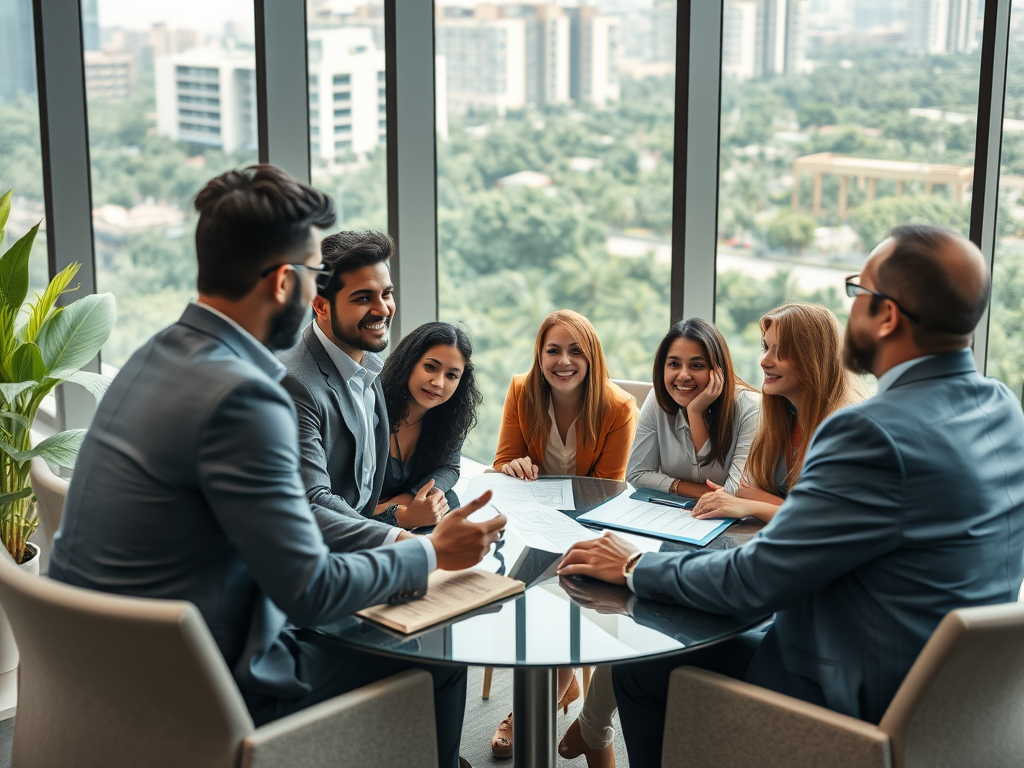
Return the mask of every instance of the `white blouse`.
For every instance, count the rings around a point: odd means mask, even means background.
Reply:
[[[737,387],[735,398],[735,425],[731,446],[724,463],[701,464],[711,451],[711,440],[706,441],[699,452],[695,451],[691,432],[682,409],[671,417],[661,409],[652,390],[642,406],[627,468],[626,479],[636,487],[645,487],[667,492],[675,478],[703,484],[708,479],[723,486],[728,493],[735,494],[739,486],[745,464],[760,418],[760,394]]]
[[[564,444],[556,426],[553,404],[549,402],[548,412],[551,422],[551,428],[549,438],[546,444],[543,465],[545,474],[556,475],[576,475],[576,426],[578,418],[569,426]]]

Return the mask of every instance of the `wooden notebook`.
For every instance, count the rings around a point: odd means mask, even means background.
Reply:
[[[474,568],[460,571],[435,571],[429,576],[426,596],[413,601],[394,605],[381,604],[358,611],[356,615],[369,619],[406,634],[412,633],[493,602],[523,591],[525,587],[524,583],[511,578]]]

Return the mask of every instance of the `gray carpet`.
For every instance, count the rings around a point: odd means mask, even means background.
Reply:
[[[470,667],[469,672],[466,713],[460,754],[475,767],[496,765],[511,768],[513,760],[495,758],[490,751],[490,742],[499,723],[511,711],[512,695],[512,670],[495,668],[489,700],[481,699],[483,672],[482,668]],[[577,716],[582,706],[582,699],[578,699],[570,706],[568,715],[563,715],[560,709],[557,718],[557,731],[559,739]],[[621,734],[617,714],[614,720],[615,734],[616,768],[628,768],[625,746]],[[573,760],[558,758],[557,765],[566,768],[586,768],[586,759],[582,756]],[[577,671],[578,682],[582,682],[581,672]]]

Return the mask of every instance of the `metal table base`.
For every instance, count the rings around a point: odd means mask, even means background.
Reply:
[[[513,674],[513,710],[514,714],[513,755],[515,768],[553,768],[556,764],[556,747],[557,743],[555,703],[557,683],[557,672],[556,668],[531,667],[516,667]]]

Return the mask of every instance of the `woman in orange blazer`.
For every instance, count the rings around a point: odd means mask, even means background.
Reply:
[[[560,310],[549,315],[541,325],[536,341],[534,363],[528,373],[514,376],[506,398],[494,467],[497,471],[526,480],[535,480],[540,474],[584,476],[623,480],[638,417],[635,399],[610,381],[602,349],[595,330],[586,318],[572,310]]]
[[[636,400],[610,381],[603,352],[595,330],[586,318],[572,310],[560,310],[549,315],[542,324],[536,339],[534,361],[529,373],[514,376],[506,398],[494,469],[523,480],[535,480],[540,475],[572,475],[623,480],[637,423]],[[558,707],[566,708],[581,693],[574,672],[568,668],[558,670]],[[501,722],[491,742],[492,752],[500,758],[512,755],[512,713]]]

